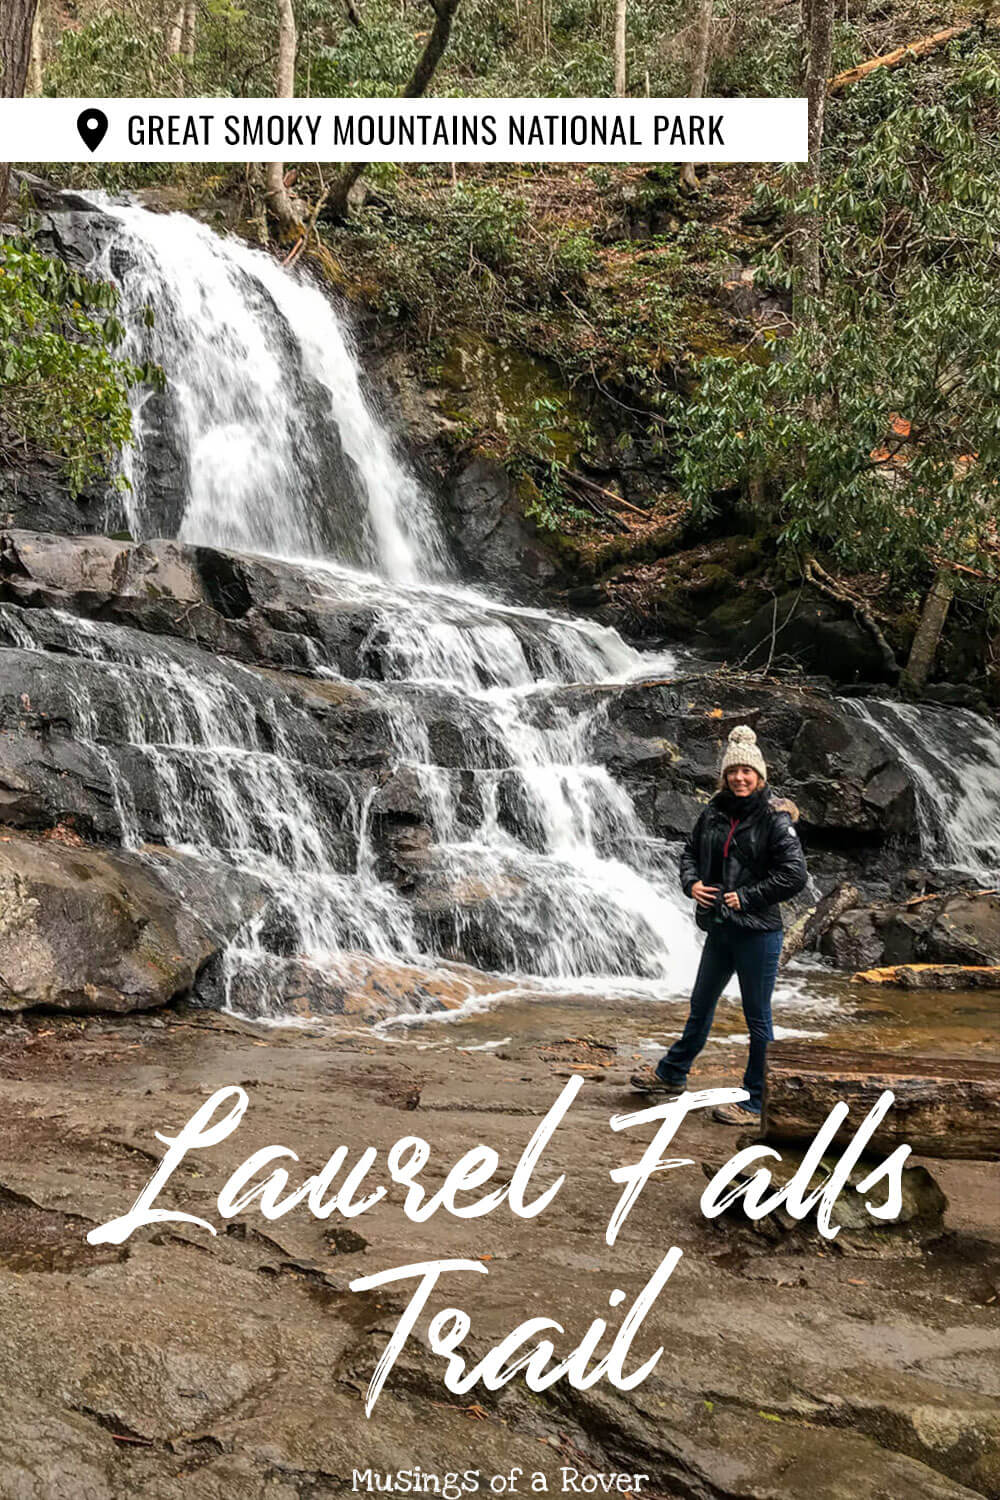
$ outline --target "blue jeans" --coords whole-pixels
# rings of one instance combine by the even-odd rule
[[[750,1037],[749,1057],[742,1084],[751,1097],[744,1107],[761,1112],[768,1042],[773,1039],[771,1001],[783,940],[783,931],[749,931],[729,925],[714,924],[706,939],[690,1003],[690,1013],[682,1035],[659,1062],[656,1072],[664,1081],[684,1087],[689,1069],[708,1039],[717,1003],[734,971],[738,977],[743,1009]]]

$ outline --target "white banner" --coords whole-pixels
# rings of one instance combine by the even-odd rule
[[[774,162],[807,160],[807,101],[795,98],[675,99],[118,99],[32,99],[0,99],[0,159],[28,162],[241,162],[382,161],[405,162]]]

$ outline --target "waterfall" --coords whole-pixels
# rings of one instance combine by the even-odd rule
[[[278,713],[255,671],[221,659],[196,666],[179,646],[105,623],[88,624],[49,611],[46,640],[32,639],[29,611],[6,610],[0,626],[22,651],[67,650],[80,660],[79,684],[61,711],[110,776],[124,843],[142,847],[154,835],[187,855],[236,867],[270,892],[270,915],[249,925],[227,957],[226,992],[232,1004],[266,1014],[282,1010],[282,962],[346,972],[355,953],[427,968],[451,958],[544,983],[684,991],[694,974],[698,945],[690,912],[676,885],[676,852],[646,832],[628,795],[590,751],[604,711],[597,693],[569,708],[557,698],[565,684],[605,684],[673,671],[672,656],[641,656],[608,627],[488,599],[454,579],[431,501],[399,455],[366,395],[349,337],[329,300],[302,274],[284,270],[269,256],[186,218],[102,203],[118,228],[103,252],[102,270],[118,281],[130,355],[162,365],[167,389],[135,397],[134,442],[126,460],[130,530],[137,539],[156,536],[292,560],[316,607],[361,604],[373,619],[361,655],[372,667],[354,685],[383,709],[391,726],[393,775],[414,778],[430,840],[414,900],[404,898],[381,868],[370,836],[377,786],[348,783],[304,715]],[[311,670],[322,680],[339,675],[317,642]],[[447,754],[433,740],[441,722],[453,730]],[[135,785],[144,787],[144,808],[133,806]]]
[[[646,832],[627,790],[596,758],[609,696],[599,688],[674,672],[673,656],[637,653],[608,627],[486,597],[456,579],[431,500],[401,456],[367,393],[350,337],[333,305],[305,274],[181,214],[157,214],[104,200],[100,209],[113,223],[98,268],[118,283],[129,355],[162,365],[166,389],[137,392],[125,469],[130,532],[284,560],[274,578],[321,613],[352,612],[364,634],[345,683],[334,645],[300,634],[311,680],[353,693],[388,729],[376,770],[341,764],[293,683],[174,640],[50,610],[0,609],[0,637],[19,658],[30,689],[53,690],[41,663],[75,661],[57,690],[59,717],[108,788],[117,838],[137,851],[163,844],[249,881],[267,900],[226,954],[223,992],[230,1005],[259,1014],[282,1014],[303,973],[349,975],[357,956],[427,970],[453,960],[534,985],[683,994],[691,983],[699,949],[690,908],[676,887],[676,850]],[[851,700],[849,706],[908,764],[914,778],[924,857],[986,883],[1000,864],[995,802],[1000,756],[997,732],[974,714]],[[419,836],[387,855],[380,806],[394,786]],[[279,600],[283,617],[295,620],[295,601]]]
[[[844,699],[843,704],[877,732],[883,740],[907,765],[915,786],[922,857],[934,865],[989,886],[996,884],[1000,867],[1000,823],[997,794],[1000,783],[1000,731],[984,717],[965,709],[932,707],[880,699],[864,700]]]
[[[446,548],[427,497],[399,457],[364,393],[349,334],[321,290],[304,278],[286,273],[270,255],[233,238],[223,239],[185,214],[157,214],[104,201],[101,206],[121,227],[105,249],[100,271],[118,282],[128,336],[124,354],[161,364],[168,375],[168,416],[181,470],[182,500],[177,533],[182,541],[303,558],[332,555],[402,582],[446,573]],[[159,455],[161,403],[147,393],[134,410],[135,440],[128,459],[130,530],[138,537],[163,534],[153,481]],[[152,326],[146,319],[147,307],[156,310]]]

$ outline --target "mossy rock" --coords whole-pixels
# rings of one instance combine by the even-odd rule
[[[448,418],[478,430],[494,432],[512,445],[568,464],[586,443],[588,433],[587,412],[582,402],[560,377],[553,363],[522,350],[500,345],[482,335],[469,331],[458,335],[440,369],[440,382],[446,393],[441,407]]]

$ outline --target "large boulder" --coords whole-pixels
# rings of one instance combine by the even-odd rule
[[[211,652],[278,669],[312,674],[321,663],[349,677],[379,676],[378,664],[365,659],[366,642],[377,620],[377,611],[356,597],[338,596],[334,582],[326,591],[294,565],[160,540],[141,544],[98,537],[67,537],[12,530],[0,534],[0,598],[31,609],[50,608],[196,643]]]
[[[450,539],[466,574],[497,589],[507,597],[537,601],[557,576],[558,564],[552,549],[543,542],[533,525],[527,519],[504,466],[493,459],[477,457],[460,472],[446,498],[446,518],[449,522]]]
[[[39,1006],[78,1011],[127,1012],[161,1006],[189,993],[202,967],[263,903],[261,887],[162,851],[158,858],[116,854],[61,841],[6,835],[0,843],[0,1010],[13,1011]]]
[[[889,838],[916,845],[915,792],[910,773],[893,748],[844,701],[820,689],[787,685],[732,673],[631,682],[623,686],[570,688],[553,694],[554,703],[592,705],[595,712],[592,742],[595,758],[615,768],[633,795],[644,821],[661,837],[676,837],[689,831],[695,814],[717,787],[719,762],[730,730],[739,722],[752,725],[766,756],[771,784],[798,804],[805,827],[818,843],[840,848],[848,839],[860,846],[882,847]]]
[[[866,1205],[866,1194],[859,1188],[873,1168],[871,1158],[863,1158],[848,1175],[829,1219],[838,1234],[837,1246],[841,1253],[895,1256],[908,1241],[927,1242],[940,1238],[944,1231],[944,1215],[949,1202],[933,1175],[922,1165],[906,1165],[899,1174],[901,1206],[888,1223],[874,1221]],[[782,1205],[750,1226],[739,1199],[721,1220],[724,1227],[744,1238],[757,1235],[776,1245],[787,1239],[804,1248],[822,1245],[813,1214],[798,1221]],[[784,1188],[801,1169],[807,1147],[781,1141],[779,1153],[766,1162],[774,1189]],[[841,1158],[831,1153],[819,1160],[802,1196],[818,1190],[835,1173]],[[735,1174],[733,1182],[750,1183],[761,1166],[756,1160]],[[728,1163],[725,1157],[701,1163],[706,1177],[710,1179]]]
[[[748,621],[740,641],[741,654],[750,666],[759,666],[776,657],[793,658],[805,671],[821,673],[842,684],[896,680],[897,672],[869,630],[850,612],[813,588],[791,591],[760,607]]]
[[[881,963],[884,953],[883,945],[875,925],[872,908],[863,908],[846,912],[826,930],[820,941],[820,951],[840,969],[851,972],[872,969]]]
[[[40,248],[77,268],[88,268],[97,260],[108,243],[117,233],[117,221],[77,195],[53,199],[51,208],[42,214],[39,222],[36,240]]]
[[[73,494],[60,467],[50,460],[38,458],[17,467],[0,465],[0,525],[40,532],[54,532],[80,535],[121,530],[125,523],[120,494],[109,483],[93,482],[78,494]]]
[[[863,908],[848,912],[832,924],[821,940],[821,951],[841,968],[853,971],[912,964],[986,966],[1000,966],[1000,895],[996,892],[968,892],[949,895],[923,897],[906,903]]]

